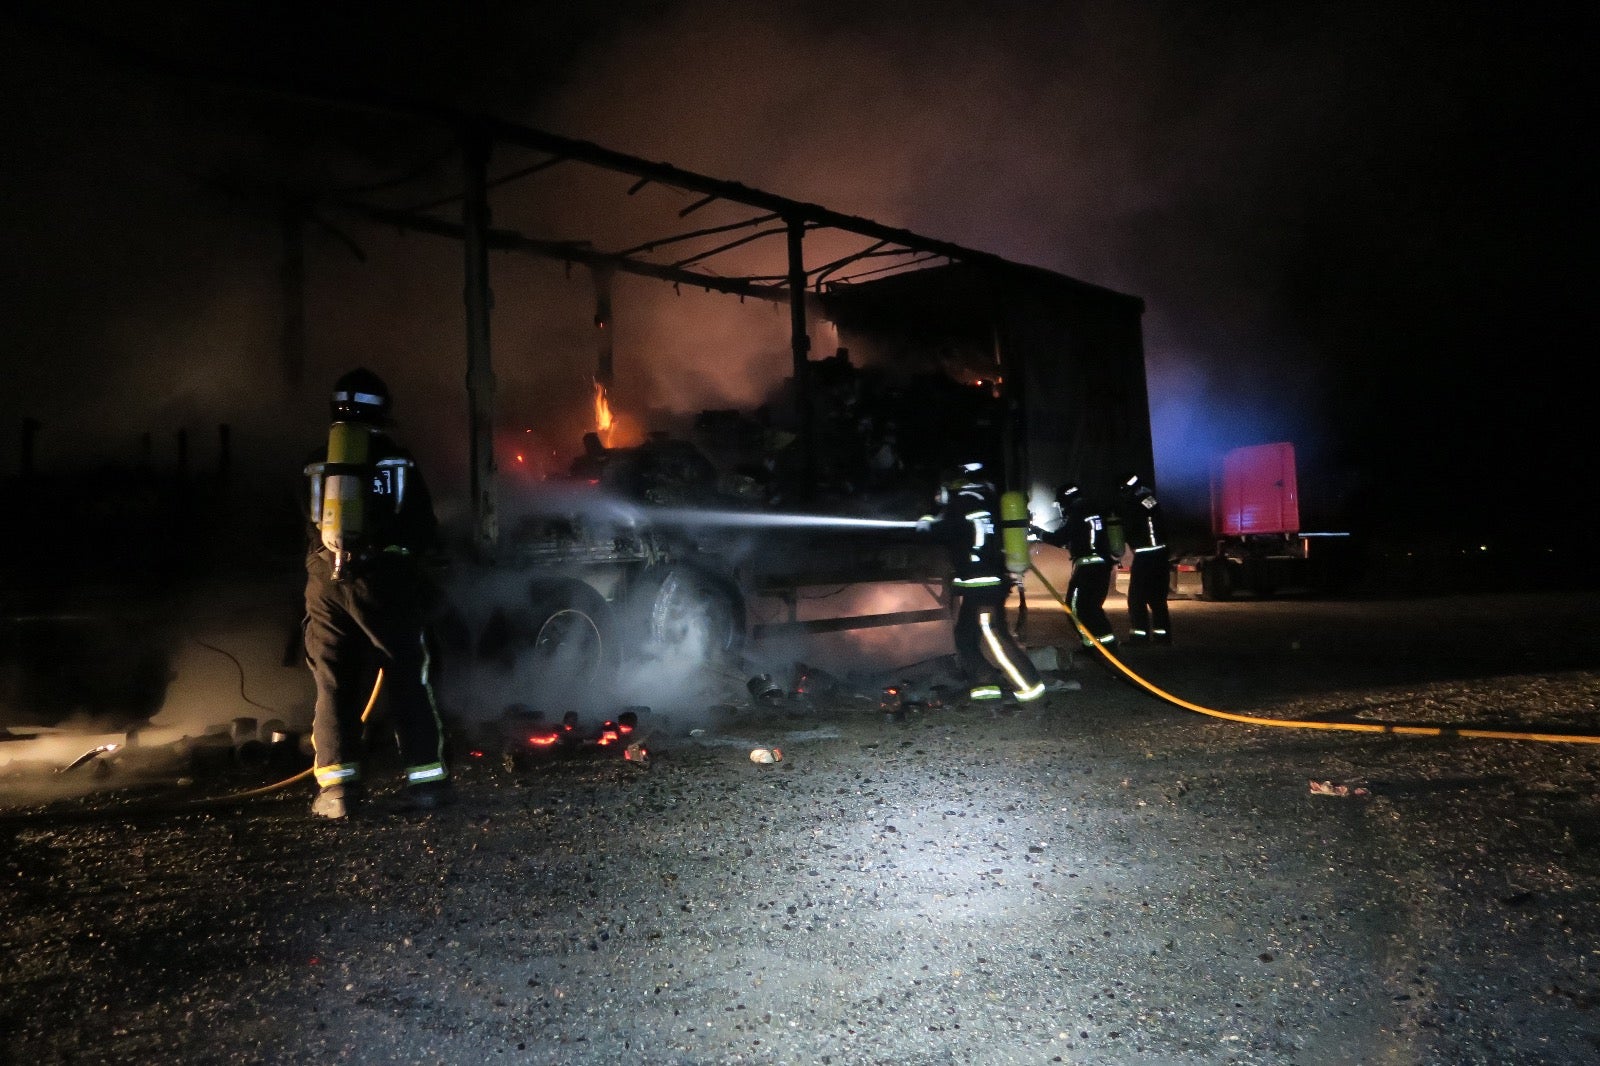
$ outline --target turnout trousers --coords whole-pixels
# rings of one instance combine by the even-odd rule
[[[953,634],[958,659],[969,680],[969,695],[975,699],[998,699],[1002,697],[1001,685],[1009,688],[1019,701],[1030,701],[1044,694],[1045,689],[1037,669],[1010,631],[1005,612],[1009,589],[1005,584],[993,586],[955,589],[961,600]]]
[[[358,783],[363,752],[363,715],[380,668],[384,676],[380,695],[391,717],[409,786],[445,780],[442,725],[429,678],[430,662],[424,627],[431,604],[430,584],[412,561],[402,556],[379,557],[355,566],[340,582],[333,581],[328,553],[308,555],[304,629],[307,660],[317,686],[313,730],[315,775],[322,788]]]
[[[1084,628],[1103,645],[1115,644],[1114,630],[1104,608],[1112,577],[1112,567],[1107,560],[1096,557],[1074,563],[1067,591],[1068,605]],[[1087,640],[1083,640],[1085,646],[1091,643]]]
[[[1135,550],[1131,564],[1127,600],[1132,638],[1138,640],[1154,637],[1157,641],[1170,638],[1168,594],[1170,580],[1169,553],[1165,547]]]

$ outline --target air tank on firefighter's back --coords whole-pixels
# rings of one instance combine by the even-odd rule
[[[322,545],[332,554],[334,579],[338,579],[351,550],[363,531],[365,520],[363,512],[363,482],[369,475],[367,465],[371,433],[367,426],[350,421],[335,421],[330,425],[326,463],[313,476],[314,487],[320,479],[321,498],[312,500]]]
[[[1025,574],[1030,568],[1031,560],[1027,536],[1031,518],[1024,492],[1014,490],[1003,493],[1000,500],[1001,535],[1007,568],[1013,575]]]

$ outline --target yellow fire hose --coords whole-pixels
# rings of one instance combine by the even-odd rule
[[[219,797],[197,800],[196,805],[207,805],[233,802],[239,800],[257,797],[281,790],[306,778],[314,773],[314,767],[310,767],[288,778],[272,784]],[[380,668],[377,673],[371,693],[360,718],[362,724],[367,721],[375,706],[381,690],[384,678],[384,671]]]
[[[1030,568],[1070,618],[1086,644],[1093,646],[1121,673],[1136,684],[1161,699],[1178,707],[1203,715],[1237,723],[1271,727],[1435,737],[1463,737],[1483,739],[1516,740],[1555,743],[1600,744],[1600,735],[1520,731],[1444,726],[1410,725],[1386,722],[1338,722],[1266,718],[1222,711],[1201,706],[1182,699],[1159,688],[1133,672],[1090,632],[1080,621],[1069,603],[1036,566]]]

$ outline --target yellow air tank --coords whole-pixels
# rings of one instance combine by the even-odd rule
[[[1028,571],[1031,561],[1027,533],[1031,518],[1025,494],[1019,491],[1009,491],[1002,494],[1000,502],[1001,532],[1007,567],[1013,574],[1023,574]]]
[[[323,473],[323,491],[319,527],[322,544],[332,555],[334,580],[342,578],[344,568],[358,545],[366,524],[365,507],[368,483],[372,475],[369,461],[371,429],[363,424],[354,422],[335,422],[330,426],[326,462]]]

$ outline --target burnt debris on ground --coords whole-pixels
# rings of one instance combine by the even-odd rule
[[[1229,725],[1163,705],[1080,655],[1063,672],[1081,687],[993,715],[951,701],[893,718],[878,698],[792,698],[764,706],[731,677],[714,720],[639,714],[652,754],[648,771],[598,749],[512,771],[487,754],[457,758],[459,804],[426,816],[377,808],[345,825],[313,824],[306,790],[289,789],[234,804],[181,808],[172,788],[144,792],[131,810],[103,794],[9,810],[0,830],[1,1041],[16,1062],[577,1061],[697,1062],[1478,1063],[1587,1061],[1600,1047],[1600,866],[1595,747],[1327,734]],[[1353,603],[1174,604],[1176,644],[1125,654],[1139,671],[1200,703],[1284,718],[1356,713],[1434,721],[1495,720],[1593,729],[1600,704],[1600,656],[1576,626],[1591,606],[1580,597],[1526,596]],[[1036,646],[1063,643],[1043,612],[1030,622]],[[774,763],[752,762],[755,748],[782,750]]]

